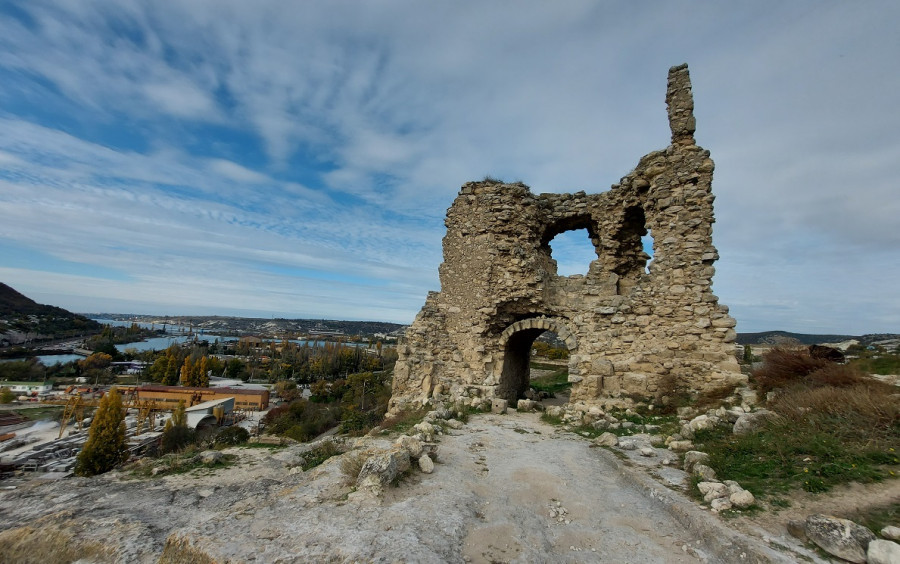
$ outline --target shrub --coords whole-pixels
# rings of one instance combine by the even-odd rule
[[[160,453],[165,454],[175,452],[182,450],[186,447],[194,442],[194,431],[185,425],[175,425],[165,429],[162,434],[160,446]]]
[[[870,382],[869,377],[853,365],[836,364],[826,359],[812,357],[807,349],[796,349],[776,347],[763,356],[763,366],[751,373],[752,379],[756,386],[763,394],[776,389],[785,389],[798,385],[809,387],[831,386],[838,387],[848,387]]]
[[[330,440],[326,440],[318,446],[307,452],[303,456],[304,462],[302,466],[303,471],[307,471],[318,466],[330,458],[337,455],[342,454],[335,443]]]
[[[263,419],[267,432],[288,437],[303,442],[308,441],[338,424],[341,411],[339,406],[320,404],[301,399],[270,410]]]
[[[195,438],[195,431],[187,427],[187,420],[184,401],[182,400],[175,409],[171,417],[166,424],[161,438],[160,449],[161,453],[164,454],[179,451],[183,449],[194,442]]]
[[[340,460],[340,467],[342,472],[349,482],[355,482],[357,479],[367,459],[367,457],[365,453],[361,451],[353,451],[355,452],[348,453]]]
[[[121,398],[116,389],[112,388],[100,401],[89,430],[88,438],[77,458],[74,471],[77,476],[92,476],[106,472],[128,459],[128,447],[126,441],[126,432],[124,420],[124,411]]]
[[[250,435],[247,429],[235,425],[221,430],[215,437],[214,442],[216,445],[227,446],[233,446],[246,443],[249,439]]]

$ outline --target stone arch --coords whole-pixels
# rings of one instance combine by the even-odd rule
[[[574,353],[577,347],[577,338],[562,320],[551,318],[542,317],[524,319],[511,324],[501,334],[499,338],[499,344],[503,353],[499,381],[494,396],[506,399],[512,403],[521,398],[528,388],[530,373],[530,366],[531,346],[536,338],[546,331],[552,331],[564,342],[569,351]]]

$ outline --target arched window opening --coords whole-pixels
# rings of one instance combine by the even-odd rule
[[[558,276],[587,275],[591,262],[598,257],[595,244],[591,239],[591,235],[585,227],[562,232],[554,237],[549,244],[552,259],[556,261]]]

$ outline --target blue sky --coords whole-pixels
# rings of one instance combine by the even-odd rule
[[[39,301],[79,311],[370,319],[410,323],[430,290],[437,290],[444,215],[462,183],[489,175],[527,184],[536,192],[602,192],[634,167],[640,157],[669,143],[664,98],[667,68],[689,62],[694,87],[699,143],[713,152],[717,221],[713,238],[721,255],[713,288],[746,331],[900,332],[900,189],[900,114],[896,102],[900,86],[900,4],[893,2],[461,2],[63,1],[0,2],[0,280]],[[581,272],[589,258],[576,240],[553,246],[562,269]]]

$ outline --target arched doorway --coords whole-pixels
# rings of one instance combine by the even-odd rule
[[[562,322],[552,318],[530,318],[513,323],[502,332],[500,338],[500,343],[503,348],[503,359],[499,382],[495,391],[495,397],[506,399],[512,404],[524,396],[529,387],[530,375],[531,349],[534,342],[543,332],[550,331],[556,333],[557,337],[563,342],[570,352],[575,350],[577,343],[575,336],[570,332]]]

